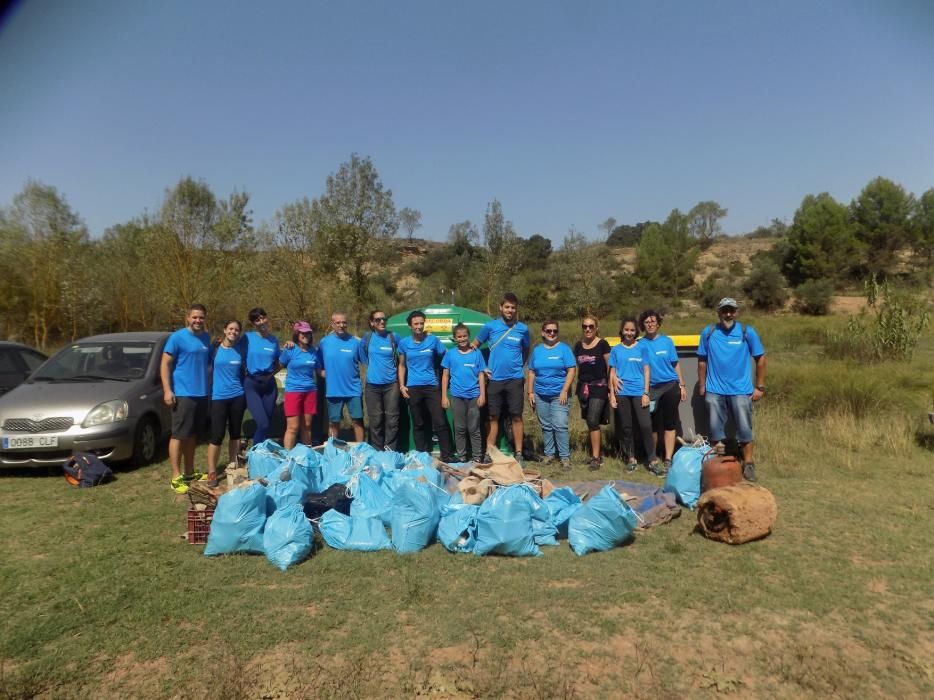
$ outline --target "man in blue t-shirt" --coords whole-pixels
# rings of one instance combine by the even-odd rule
[[[473,343],[474,347],[479,347],[486,342],[489,348],[487,400],[489,420],[488,446],[495,446],[498,436],[500,414],[510,415],[516,459],[521,461],[524,434],[522,416],[524,405],[524,365],[528,357],[530,345],[530,334],[527,326],[518,320],[518,298],[513,292],[505,292],[500,303],[501,318],[486,323],[478,333]]]
[[[187,493],[189,481],[206,477],[204,473],[194,472],[194,458],[196,437],[207,415],[209,383],[210,335],[205,331],[206,311],[202,304],[191,304],[186,317],[186,327],[175,331],[167,340],[161,360],[160,371],[165,403],[172,409],[171,437],[169,443],[169,454],[172,472],[171,486],[177,493]],[[184,460],[184,475],[180,468]]]
[[[400,393],[397,375],[400,337],[396,333],[387,331],[387,314],[379,309],[371,311],[369,318],[370,331],[364,334],[360,343],[358,362],[367,366],[364,394],[368,423],[369,443],[378,450],[396,450],[400,411]]]
[[[766,354],[758,335],[752,327],[744,326],[737,321],[738,305],[734,298],[722,298],[717,307],[719,323],[707,327],[702,331],[698,347],[698,392],[704,398],[708,410],[710,439],[718,453],[723,453],[727,418],[732,418],[736,429],[736,439],[742,451],[744,479],[756,481],[756,472],[753,454],[752,403],[761,399],[765,392]],[[755,363],[755,385],[753,385],[749,357]]]
[[[326,401],[328,409],[329,436],[334,437],[338,436],[344,406],[346,405],[352,423],[355,441],[362,442],[364,438],[359,352],[360,339],[350,334],[347,330],[348,324],[346,315],[342,312],[334,312],[331,316],[331,333],[324,337],[319,344],[318,352],[326,385]]]

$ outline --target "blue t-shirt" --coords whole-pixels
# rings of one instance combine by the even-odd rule
[[[716,324],[709,332],[706,327],[702,332],[697,351],[698,359],[707,359],[706,391],[713,393],[727,395],[751,395],[753,391],[752,371],[750,358],[758,358],[766,353],[757,332],[751,327],[745,326],[746,337],[743,341],[743,326],[736,321],[730,331],[726,331],[720,324]]]
[[[454,397],[464,399],[475,399],[479,397],[480,393],[479,375],[487,368],[482,352],[478,349],[472,349],[465,353],[456,347],[448,349],[442,360],[442,368],[449,370],[449,392]]]
[[[271,373],[275,367],[275,363],[279,353],[279,345],[275,336],[271,335],[264,337],[255,331],[250,331],[243,336],[247,346],[247,375]]]
[[[319,364],[317,353],[313,348],[302,350],[297,344],[290,348],[282,350],[279,356],[279,361],[282,366],[287,368],[287,374],[284,388],[286,392],[308,392],[317,390],[317,380],[316,375]]]
[[[438,386],[438,379],[435,370],[435,358],[445,354],[445,347],[435,335],[427,334],[419,344],[410,336],[402,339],[398,347],[399,353],[405,357],[406,371],[406,386]]]
[[[611,351],[609,359],[609,367],[616,369],[617,376],[620,380],[620,386],[617,392],[617,396],[641,396],[645,390],[643,369],[647,362],[646,347],[642,341],[636,341],[632,346],[628,347],[621,343],[614,346]]]
[[[393,341],[398,354],[400,335],[388,332],[382,335],[377,332],[369,332],[363,336],[361,341],[358,362],[367,365],[366,379],[368,384],[377,385],[383,385],[397,382],[397,368],[393,352]]]
[[[320,367],[326,372],[326,397],[331,398],[344,398],[361,396],[362,390],[358,358],[360,339],[348,334],[342,337],[335,333],[330,333],[320,341],[318,349],[318,358],[320,362]]]
[[[679,360],[674,343],[668,336],[658,335],[651,340],[643,336],[638,342],[645,345],[647,360],[650,366],[650,386],[657,386],[668,382],[677,381],[678,377],[674,369]]]
[[[535,374],[534,390],[536,394],[545,397],[553,397],[559,395],[564,385],[568,368],[577,367],[576,359],[570,347],[562,341],[549,348],[543,343],[534,347],[529,359],[529,370]]]
[[[214,353],[213,362],[212,385],[211,399],[222,400],[235,398],[244,394],[242,378],[244,370],[243,363],[243,356],[241,350],[236,347],[226,347],[218,344]]]
[[[195,334],[186,327],[173,332],[169,337],[163,351],[174,358],[172,376],[173,391],[177,397],[208,397],[208,376],[210,337],[208,333]]]
[[[489,359],[489,366],[493,380],[498,381],[523,378],[524,355],[530,346],[530,336],[528,327],[522,322],[516,321],[514,325],[509,326],[500,318],[486,323],[477,334],[476,339],[482,345],[485,341],[491,349]],[[501,339],[504,334],[508,334],[506,338]]]

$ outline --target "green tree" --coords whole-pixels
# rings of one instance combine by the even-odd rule
[[[91,310],[94,295],[83,293],[77,280],[69,280],[70,270],[82,269],[88,250],[88,235],[84,224],[54,187],[30,180],[14,198],[12,206],[3,218],[7,231],[4,237],[8,243],[19,242],[22,247],[15,259],[20,269],[17,275],[25,285],[26,306],[19,311],[26,312],[33,344],[42,347],[48,347],[51,339],[59,337],[73,338],[77,336],[83,312]]]
[[[272,294],[276,308],[282,312],[287,319],[295,320],[312,318],[319,300],[321,278],[319,226],[312,204],[307,197],[281,207],[273,217],[272,231],[267,231],[268,246],[274,268],[281,279],[277,283],[268,288],[268,293]]]
[[[597,226],[598,228],[604,232],[607,238],[611,235],[617,224],[617,220],[613,217],[610,217]]]
[[[383,264],[389,249],[388,242],[398,233],[399,217],[394,204],[391,190],[385,188],[371,159],[354,153],[349,160],[341,164],[337,172],[328,176],[324,194],[312,202],[312,209],[320,225],[321,252],[323,269],[327,272],[340,274],[348,282],[356,313],[361,315],[371,297],[370,273]]]
[[[722,207],[715,201],[702,201],[695,205],[689,212],[687,216],[690,235],[699,241],[702,247],[707,248],[722,231],[720,220],[727,216],[728,210]]]
[[[867,184],[850,206],[855,235],[869,253],[864,260],[865,269],[872,274],[891,274],[895,269],[898,253],[911,243],[911,228],[910,219],[914,205],[913,197],[899,185],[885,178],[878,177]]]
[[[589,241],[579,232],[572,228],[564,239],[562,245],[555,255],[552,267],[555,288],[559,292],[556,312],[563,316],[579,317],[588,314],[602,315],[611,308],[614,295],[614,282],[611,269],[613,259],[608,255],[605,244],[594,244]]]
[[[483,225],[483,237],[486,254],[484,269],[484,289],[487,314],[492,314],[499,295],[503,292],[520,266],[522,253],[522,244],[514,229],[512,222],[505,219],[500,202],[495,198],[488,204]]]
[[[920,267],[925,273],[929,284],[931,280],[931,275],[934,270],[934,187],[924,192],[918,199],[912,218],[912,246]]]
[[[97,279],[107,306],[107,318],[111,330],[122,331],[141,330],[167,326],[178,321],[171,314],[170,301],[156,292],[160,286],[154,274],[150,251],[155,248],[154,238],[158,238],[157,225],[147,214],[128,222],[115,225],[104,232],[98,250],[99,258],[103,267],[110,272]],[[140,288],[145,288],[148,293],[140,294]]]
[[[548,259],[552,255],[553,249],[551,240],[538,234],[534,234],[530,237],[522,241],[524,251],[522,257],[522,265],[524,269],[531,268],[541,267]]]
[[[854,234],[847,209],[826,192],[818,195],[806,195],[795,214],[787,237],[786,256],[783,266],[784,275],[794,286],[811,279],[830,279],[838,286],[851,277],[861,260],[861,246]]]
[[[643,232],[637,251],[636,273],[648,290],[659,292],[675,297],[693,284],[694,271],[699,253],[697,242],[690,234],[688,217],[675,208],[663,224],[652,224]]]
[[[789,295],[785,287],[785,280],[778,265],[772,260],[762,255],[754,261],[750,275],[743,285],[743,290],[756,308],[768,310],[782,309]]]
[[[652,224],[658,224],[658,222],[646,221],[632,225],[619,225],[614,228],[607,238],[607,244],[612,247],[633,247],[638,245],[640,241],[642,233]]]
[[[408,242],[412,241],[415,231],[422,227],[421,219],[423,214],[418,210],[406,207],[400,210],[399,217],[401,227],[406,231]]]

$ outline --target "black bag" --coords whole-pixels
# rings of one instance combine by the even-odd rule
[[[93,487],[113,480],[114,475],[111,469],[98,457],[91,453],[77,451],[63,463],[64,478],[72,485],[81,488]]]
[[[308,518],[317,519],[327,511],[333,509],[345,515],[350,515],[350,505],[352,500],[343,484],[334,484],[324,492],[307,496],[304,505],[304,512]]]

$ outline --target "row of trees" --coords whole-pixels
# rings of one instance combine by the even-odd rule
[[[186,177],[167,190],[159,208],[108,229],[100,239],[91,239],[83,222],[54,188],[31,180],[0,214],[0,315],[3,335],[44,347],[96,332],[175,327],[191,300],[206,303],[216,324],[228,318],[242,318],[249,307],[260,303],[282,321],[307,318],[323,323],[331,309],[343,307],[362,318],[366,309],[378,304],[391,312],[444,300],[494,313],[502,289],[518,292],[525,316],[567,318],[586,312],[604,315],[651,304],[670,305],[690,294],[705,304],[742,289],[750,300],[763,307],[782,305],[789,285],[812,292],[815,284],[825,296],[860,277],[921,271],[929,282],[934,260],[934,188],[916,198],[888,179],[874,179],[847,208],[826,194],[806,196],[788,228],[780,220],[749,235],[775,237],[772,248],[753,259],[750,269],[735,261],[695,284],[698,256],[721,235],[720,222],[728,211],[714,201],[700,202],[685,214],[675,208],[664,221],[621,225],[611,218],[599,226],[608,234],[605,242],[594,242],[573,228],[556,250],[543,235],[520,236],[497,199],[488,204],[480,226],[468,220],[451,225],[445,244],[432,244],[414,239],[422,214],[411,208],[398,209],[370,159],[355,154],[325,180],[323,194],[282,205],[268,224],[254,226],[247,192],[216,196],[205,182]],[[408,241],[396,238],[402,228]],[[634,245],[634,254],[619,248]]]

